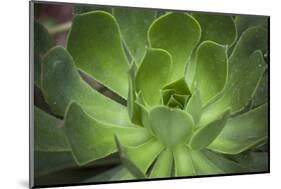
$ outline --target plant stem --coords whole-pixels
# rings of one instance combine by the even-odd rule
[[[57,33],[62,33],[70,29],[72,22],[70,21],[63,23],[55,26],[53,27],[48,28],[49,33],[52,35],[59,34]]]

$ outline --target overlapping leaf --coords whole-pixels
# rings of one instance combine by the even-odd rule
[[[165,146],[160,142],[154,138],[150,138],[152,139],[148,140],[142,144],[141,145],[133,146],[126,145],[121,142],[117,139],[117,143],[119,150],[120,156],[124,164],[127,168],[127,169],[131,171],[133,175],[140,178],[144,178],[146,177],[146,173],[151,165],[157,157],[163,150]],[[142,153],[145,151],[147,153]]]
[[[211,15],[200,13],[170,13],[162,14],[154,20],[157,12],[143,9],[114,8],[112,12],[97,11],[95,6],[87,10],[77,8],[68,38],[67,49],[56,47],[46,52],[52,46],[50,38],[44,28],[37,26],[38,33],[43,33],[37,43],[40,57],[35,54],[35,60],[40,63],[43,53],[42,71],[36,67],[35,84],[42,89],[43,95],[53,113],[64,119],[60,120],[36,108],[35,113],[35,142],[35,159],[35,172],[41,175],[52,171],[75,166],[87,166],[102,158],[109,159],[109,155],[119,151],[122,164],[99,175],[84,179],[80,182],[98,182],[108,180],[126,180],[138,178],[159,178],[175,176],[186,176],[259,171],[267,171],[267,153],[253,148],[260,143],[264,144],[267,140],[268,119],[267,98],[268,76],[265,72],[268,53],[267,17],[250,17],[236,16],[235,22],[231,16]],[[82,80],[77,69],[127,100],[127,108],[100,94]],[[132,62],[129,66],[123,47],[125,47]],[[49,160],[52,169],[42,165]]]
[[[152,130],[160,141],[167,146],[172,147],[179,144],[184,144],[189,138],[190,137],[194,127],[194,123],[192,118],[187,112],[180,110],[174,109],[176,110],[163,106],[159,106],[151,110],[149,117],[151,124],[151,128]]]
[[[142,91],[142,96],[143,94],[144,99],[150,106],[160,104],[160,90],[168,81],[172,66],[171,57],[166,51],[158,49],[149,49],[146,54],[137,72],[136,77],[136,92]]]
[[[199,150],[206,147],[207,146],[215,139],[216,139],[225,126],[227,120],[229,116],[230,111],[229,109],[224,112],[221,115],[218,119],[204,126],[202,126],[195,131],[190,141],[190,145],[192,149],[197,150]]]
[[[156,11],[152,10],[127,8],[114,8],[113,10],[113,14],[116,19],[117,20],[119,25],[122,38],[130,54],[133,58],[136,63],[140,63],[145,53],[147,46],[148,48],[147,36],[147,32],[150,25],[152,23],[156,16]]]
[[[219,94],[223,89],[227,81],[228,73],[228,63],[226,51],[226,47],[210,41],[205,41],[200,44],[196,53],[196,57],[194,63],[196,68],[195,73],[194,80],[192,88],[195,89],[199,89],[201,98],[203,105],[204,105],[213,97]]]
[[[193,50],[199,41],[201,36],[201,30],[200,26],[196,20],[191,16],[185,13],[168,13],[156,19],[150,27],[148,33],[148,39],[151,47],[156,48],[161,48],[166,50],[172,55],[173,59],[173,69],[172,73],[171,80],[172,81],[176,80],[184,76],[184,71]]]
[[[161,178],[168,177],[172,176],[173,156],[171,150],[167,148],[163,151],[161,153],[157,159],[150,174],[150,178]],[[167,166],[164,166],[165,165]]]
[[[135,145],[140,144],[150,138],[150,134],[144,129],[140,127],[124,127],[116,125],[106,124],[95,119],[86,114],[82,109],[77,103],[72,102],[69,107],[65,119],[64,128],[67,137],[72,149],[73,154],[76,160],[80,164],[85,164],[89,162],[109,155],[117,151],[114,139],[114,135],[118,136],[119,140],[123,143],[127,145]]]
[[[257,87],[260,81],[267,66],[264,61],[263,52],[267,52],[267,33],[264,29],[260,28],[253,27],[245,31],[237,43],[229,60],[229,78],[227,82],[224,90],[222,94],[216,101],[206,108],[202,118],[205,121],[214,119],[218,114],[222,110],[230,106],[234,113],[240,111],[247,105],[254,95]]]
[[[48,114],[36,107],[35,106],[34,113],[34,149],[38,151],[49,151],[53,152],[60,151],[69,151],[70,149],[67,143],[66,138],[62,129],[62,120],[57,119],[54,117]]]
[[[119,29],[115,18],[109,13],[101,11],[95,11],[91,12],[75,15],[68,38],[67,44],[67,48],[74,60],[77,67],[118,94],[125,99],[127,98],[128,90],[127,73],[129,66],[126,58],[124,52],[121,41]],[[112,74],[107,74],[109,70]]]
[[[75,67],[73,59],[65,49],[61,47],[56,47],[51,49],[44,58],[43,66],[42,79],[41,84],[45,99],[51,108],[53,112],[61,116],[63,116],[67,107],[69,103],[73,100],[80,104],[84,110],[97,119],[107,122],[120,125],[131,125],[131,123],[127,111],[125,107],[110,99],[104,96],[98,92],[94,90],[85,82],[81,79]]]
[[[251,147],[260,143],[266,140],[268,136],[268,106],[269,105],[265,104],[261,106],[243,114],[236,117],[232,118],[227,121],[226,125],[220,134],[208,147],[210,149],[217,152],[229,154],[237,154],[246,150]]]
[[[192,15],[199,23],[201,27],[202,33],[201,41],[210,40],[220,44],[225,45],[231,46],[235,41],[237,36],[237,33],[234,21],[231,15],[221,15],[201,13],[192,13]]]

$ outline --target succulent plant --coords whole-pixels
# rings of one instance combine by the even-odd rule
[[[79,14],[75,14],[68,35],[66,48],[54,45],[52,38],[40,23],[34,22],[34,39],[35,85],[41,92],[47,108],[35,107],[34,146],[35,176],[39,185],[43,183],[53,171],[74,169],[81,178],[58,180],[57,183],[90,182],[97,182],[139,179],[195,176],[249,172],[264,172],[268,170],[268,154],[267,150],[268,130],[268,103],[267,90],[268,78],[267,69],[268,44],[267,17],[234,16],[199,13],[175,12],[158,12],[154,10],[142,9],[113,8],[113,10],[91,10],[85,13],[79,9]],[[90,86],[81,75],[98,82],[123,99],[123,104],[104,95]],[[87,174],[78,171],[87,169]],[[99,168],[108,164],[107,168]]]

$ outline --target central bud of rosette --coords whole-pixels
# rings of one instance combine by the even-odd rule
[[[184,78],[180,78],[182,79],[177,80],[166,85],[160,90],[161,96],[161,106],[156,106],[152,108],[149,114],[149,125],[152,131],[159,140],[165,145],[169,147],[172,147],[182,143],[183,144],[187,143],[193,131],[194,126],[194,122],[192,116],[185,111],[186,107],[191,95],[190,91]]]
[[[159,142],[168,147],[173,147],[180,144],[187,144],[192,135],[195,123],[197,119],[193,118],[193,114],[190,113],[189,109],[195,105],[197,105],[197,98],[194,98],[189,89],[184,77],[171,77],[172,69],[172,60],[170,55],[165,51],[161,49],[148,49],[147,52],[139,66],[132,62],[129,72],[129,87],[128,100],[127,102],[129,115],[132,122],[137,125],[142,126],[148,130]],[[153,73],[152,70],[156,70]]]
[[[173,147],[180,144],[187,144],[193,132],[194,126],[194,121],[192,115],[188,111],[188,106],[191,95],[190,91],[184,77],[175,81],[169,83],[163,86],[159,91],[160,97],[157,103],[153,104],[147,103],[142,93],[142,91],[138,91],[136,97],[135,101],[137,106],[135,112],[137,112],[133,118],[139,117],[139,123],[149,130],[161,143],[168,147]]]
[[[190,91],[186,83],[184,78],[183,78],[176,81],[165,86],[161,91],[161,98],[163,105],[167,106],[172,108],[185,109],[186,106],[189,99],[191,95]]]

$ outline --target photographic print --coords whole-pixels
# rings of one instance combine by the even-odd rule
[[[239,15],[227,13],[214,13],[157,9],[62,3],[38,2],[31,1],[30,6],[30,85],[31,89],[30,122],[30,187],[44,187],[152,180],[159,179],[169,179],[261,173],[269,173],[269,16]]]

